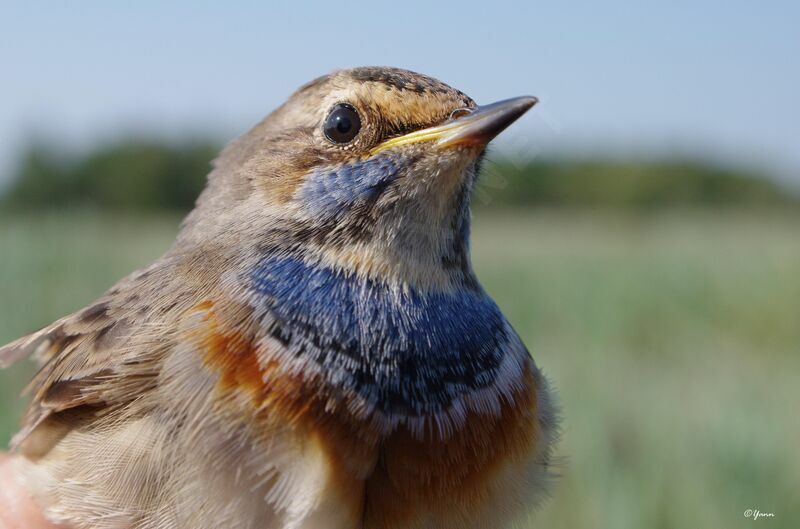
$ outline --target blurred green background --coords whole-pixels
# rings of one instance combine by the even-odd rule
[[[478,275],[506,313],[558,390],[563,410],[563,438],[558,447],[560,481],[533,527],[614,529],[744,527],[754,522],[741,514],[750,507],[777,515],[757,522],[777,528],[796,528],[800,519],[800,459],[796,454],[800,432],[800,353],[800,210],[796,191],[756,172],[720,167],[695,160],[555,159],[497,156],[491,156],[476,194],[473,252]],[[204,140],[174,143],[134,137],[79,154],[60,154],[55,146],[31,145],[5,193],[0,217],[0,342],[9,341],[85,305],[126,273],[159,257],[174,237],[182,214],[192,203],[218,145]],[[32,371],[30,364],[0,372],[0,441],[4,446],[17,426],[23,403],[17,396]]]

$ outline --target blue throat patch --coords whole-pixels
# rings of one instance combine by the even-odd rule
[[[502,360],[507,340],[505,320],[495,303],[483,291],[462,289],[446,293],[397,292],[378,281],[363,278],[334,269],[308,265],[301,258],[266,256],[251,273],[251,288],[263,298],[262,307],[267,313],[264,322],[272,336],[282,342],[291,355],[311,360],[319,366],[333,387],[344,394],[354,391],[381,412],[392,414],[420,415],[438,412],[465,393],[493,383]]]

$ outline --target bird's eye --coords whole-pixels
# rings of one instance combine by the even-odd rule
[[[348,143],[354,139],[359,132],[361,127],[361,121],[357,112],[352,106],[343,103],[335,106],[326,118],[323,129],[327,138],[334,143],[341,144]]]

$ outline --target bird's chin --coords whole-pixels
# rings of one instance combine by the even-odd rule
[[[443,147],[432,145],[426,145],[424,154],[418,158],[411,173],[411,182],[423,185],[419,199],[421,208],[426,203],[433,205],[438,203],[447,204],[451,202],[453,193],[459,192],[463,186],[470,187],[474,181],[479,163],[485,151],[485,146],[470,144],[460,144]]]
[[[464,145],[445,148],[436,154],[428,165],[421,167],[421,179],[423,183],[417,196],[417,211],[416,218],[422,219],[423,225],[429,230],[438,226],[444,228],[453,225],[454,217],[463,214],[467,210],[480,167],[484,148]]]

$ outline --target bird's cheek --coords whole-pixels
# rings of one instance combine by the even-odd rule
[[[404,168],[403,161],[388,153],[386,154],[334,167],[319,167],[310,172],[295,193],[296,199],[312,217],[323,218],[337,217],[351,209],[355,204],[376,201],[391,183],[395,181]]]

